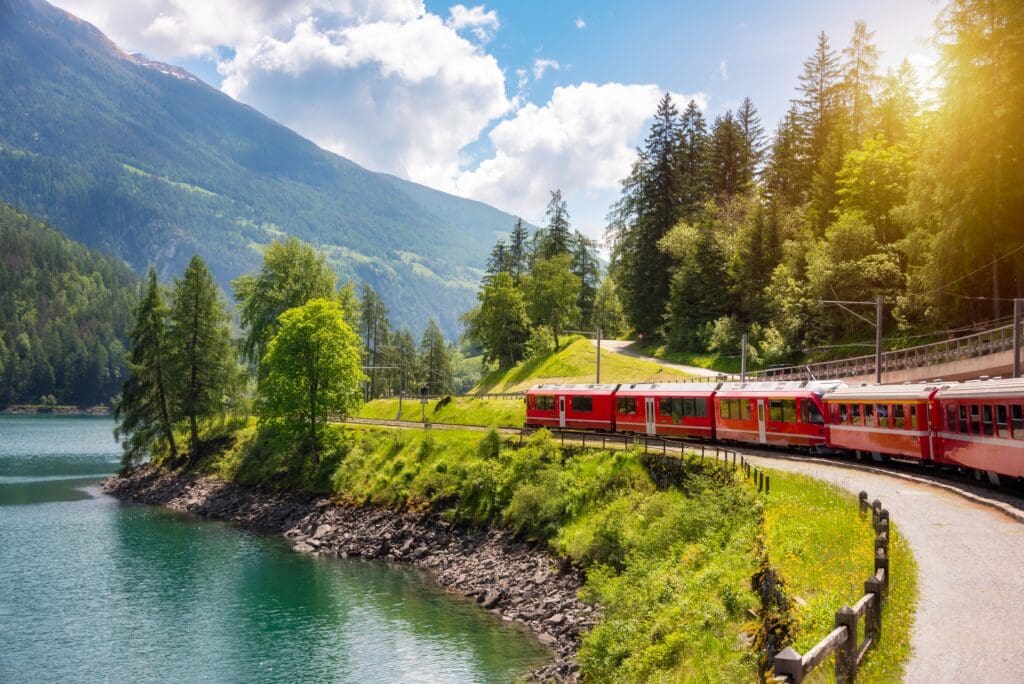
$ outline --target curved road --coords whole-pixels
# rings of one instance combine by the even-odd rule
[[[630,340],[601,340],[601,350],[620,354],[631,357],[641,359],[697,377],[713,379],[718,378],[721,374],[716,371],[698,367],[674,363],[642,354],[630,348],[634,342]],[[597,341],[591,337],[591,343],[596,346]]]
[[[853,493],[866,490],[872,500],[878,498],[890,512],[892,521],[911,546],[918,565],[919,600],[912,636],[913,653],[905,671],[906,682],[1024,682],[1024,525],[1002,512],[931,485],[880,474],[814,462],[752,456],[747,459],[761,467],[805,474],[834,484]]]

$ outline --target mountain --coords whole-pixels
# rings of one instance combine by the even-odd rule
[[[137,298],[139,280],[130,268],[118,260],[77,244],[57,231],[0,203],[0,408],[13,403],[37,403],[50,396],[59,403],[90,406],[106,402],[118,392],[126,372],[125,351],[132,322],[131,310]]]
[[[385,298],[395,322],[419,330],[433,314],[450,337],[458,332],[457,316],[470,306],[488,253],[497,236],[507,234],[515,218],[494,208],[369,170],[329,152],[203,82],[183,69],[123,52],[93,26],[40,0],[0,0],[0,199],[53,224],[74,239],[121,258],[141,272],[152,262],[164,280],[180,272],[194,251],[204,256],[221,285],[260,264],[260,246],[277,236],[289,233],[325,249],[342,276],[368,282]]]

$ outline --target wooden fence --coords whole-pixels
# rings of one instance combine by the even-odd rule
[[[869,505],[867,493],[862,491],[859,496],[859,505],[862,513],[870,509],[876,537],[874,545],[874,571],[864,584],[864,594],[853,607],[843,606],[835,615],[835,629],[803,655],[789,646],[775,656],[773,664],[775,681],[790,684],[800,684],[807,675],[831,655],[835,654],[835,681],[840,684],[852,683],[867,652],[876,645],[881,634],[883,609],[887,597],[890,575],[889,558],[889,514],[877,499]],[[859,622],[864,619],[864,639],[858,643]]]

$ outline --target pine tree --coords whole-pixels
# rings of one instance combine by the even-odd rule
[[[508,248],[509,270],[516,285],[520,283],[522,277],[528,272],[530,255],[529,238],[528,232],[523,223],[522,219],[518,217],[509,238]]]
[[[920,110],[917,79],[913,68],[908,60],[904,59],[896,71],[890,67],[881,81],[881,87],[874,116],[876,129],[891,143],[899,143],[907,137],[910,123],[916,119]]]
[[[742,133],[744,142],[743,157],[743,178],[752,183],[759,175],[764,158],[766,144],[763,127],[757,110],[751,99],[747,97],[742,102],[736,113],[736,119]]]
[[[677,212],[677,219],[692,221],[700,214],[710,194],[710,176],[709,172],[710,142],[704,117],[695,100],[690,100],[679,121],[679,149],[677,154],[680,191],[677,201],[679,205]]]
[[[877,46],[872,43],[874,32],[868,31],[865,22],[856,20],[854,31],[849,45],[843,50],[844,62],[842,66],[843,80],[842,89],[855,142],[867,134],[873,105],[873,97],[879,81],[877,67],[879,52]]]
[[[428,388],[428,393],[437,395],[451,393],[453,385],[453,372],[449,352],[442,333],[436,321],[431,317],[423,333],[420,346],[420,359],[419,364],[423,374],[423,379]]]
[[[747,189],[752,177],[748,175],[746,164],[746,143],[743,133],[732,112],[728,111],[722,116],[715,119],[711,136],[709,173],[711,193],[720,201],[726,202]]]
[[[495,275],[500,272],[511,272],[512,268],[510,253],[508,248],[504,240],[498,240],[493,249],[488,259],[485,271],[484,281],[487,282]]]
[[[765,193],[769,200],[785,207],[794,207],[803,204],[806,200],[807,186],[801,179],[806,161],[801,142],[804,138],[804,132],[799,121],[799,116],[794,104],[788,111],[785,117],[778,127],[772,146],[771,157],[765,172]]]
[[[223,414],[226,397],[231,390],[235,366],[235,352],[230,337],[229,318],[225,304],[219,295],[211,273],[202,259],[196,254],[190,261],[182,279],[176,279],[173,293],[168,338],[171,351],[173,385],[175,389],[175,416],[188,419],[190,434],[190,462],[194,463],[199,455],[199,421]]]
[[[131,347],[128,357],[130,375],[124,383],[121,396],[114,406],[115,436],[121,440],[124,453],[122,463],[127,471],[152,451],[157,440],[164,439],[172,461],[177,458],[177,446],[174,438],[171,405],[169,368],[170,364],[167,340],[168,311],[157,283],[155,270],[150,267],[148,280],[139,303],[134,310],[135,324],[131,332]]]
[[[572,273],[580,280],[580,288],[576,303],[580,313],[577,325],[583,329],[589,329],[593,324],[594,308],[597,291],[600,280],[600,268],[596,253],[597,247],[596,243],[577,231],[574,235],[573,241],[572,264]]]
[[[368,400],[378,396],[381,389],[382,379],[387,377],[387,373],[381,373],[378,367],[386,365],[383,361],[382,355],[387,342],[391,326],[386,305],[369,284],[364,283],[362,287],[360,328],[364,344],[364,359],[369,379],[365,398]]]
[[[551,192],[551,197],[546,210],[546,225],[538,250],[542,258],[550,258],[560,255],[570,253],[572,236],[567,205],[563,199],[561,191],[557,190]]]
[[[816,49],[813,55],[804,62],[804,72],[800,75],[798,89],[803,96],[795,101],[797,118],[802,134],[801,146],[805,162],[800,177],[801,187],[808,188],[814,172],[832,133],[841,100],[840,78],[841,70],[835,52],[831,49],[827,35],[822,31],[819,35]]]

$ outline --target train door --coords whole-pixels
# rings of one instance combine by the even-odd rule
[[[645,400],[645,408],[646,430],[648,435],[656,435],[655,407],[655,399],[651,397],[647,397]]]
[[[559,413],[559,427],[564,429],[566,426],[566,415],[565,396],[559,396],[559,401],[558,405]]]
[[[758,431],[759,443],[764,444],[767,442],[766,429],[766,400],[762,399],[756,400],[757,406]]]

